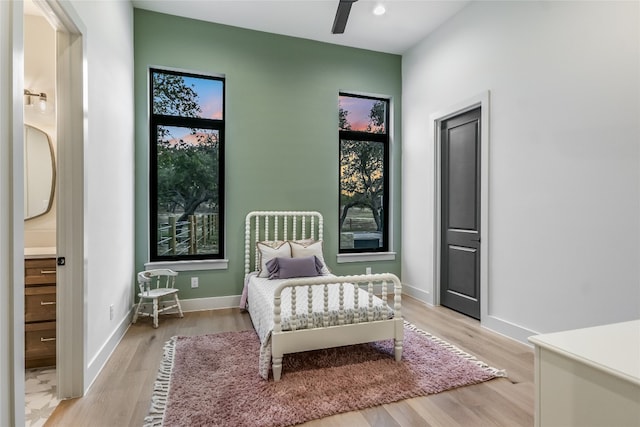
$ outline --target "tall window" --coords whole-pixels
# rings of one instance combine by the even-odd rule
[[[340,193],[340,248],[339,253],[388,251],[388,239],[389,167],[389,138],[388,134],[389,112],[389,100],[385,99],[340,93],[339,98]]]
[[[195,260],[223,258],[224,220],[224,78],[158,69],[150,69],[150,239],[150,261]]]

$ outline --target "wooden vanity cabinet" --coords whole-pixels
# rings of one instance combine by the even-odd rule
[[[55,366],[56,362],[56,258],[35,258],[33,259],[25,259],[25,368],[31,368],[49,366]]]

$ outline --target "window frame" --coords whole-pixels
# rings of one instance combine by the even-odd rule
[[[382,143],[383,147],[383,186],[382,209],[384,213],[382,235],[382,245],[374,248],[341,248],[341,238],[342,230],[338,221],[338,256],[356,256],[360,254],[390,254],[390,226],[391,210],[390,201],[391,163],[390,159],[391,153],[391,123],[390,119],[391,105],[391,98],[378,95],[367,95],[348,92],[340,91],[339,96],[355,98],[367,99],[375,101],[382,101],[386,103],[385,114],[385,133],[377,133],[362,131],[356,131],[338,129],[338,195],[339,199],[338,204],[339,208],[338,219],[340,222],[342,204],[340,200],[342,191],[341,172],[342,141],[356,141],[365,142]]]
[[[225,76],[173,69],[154,66],[148,68],[149,149],[149,261],[153,264],[192,261],[199,262],[224,260],[225,250],[225,131],[226,105],[226,80]],[[159,126],[192,128],[218,131],[218,253],[211,254],[158,255],[157,247],[158,235],[158,130]],[[154,114],[153,73],[160,73],[201,79],[216,80],[222,82],[222,119],[211,119],[195,117]]]

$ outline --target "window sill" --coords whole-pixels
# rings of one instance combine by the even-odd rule
[[[396,256],[396,252],[377,252],[373,253],[361,253],[339,254],[337,256],[337,262],[340,263],[363,262],[376,261],[391,261],[395,260]]]
[[[167,268],[176,271],[212,270],[217,270],[228,269],[228,259],[223,259],[217,260],[201,260],[179,261],[149,262],[145,264],[145,269],[152,269]]]

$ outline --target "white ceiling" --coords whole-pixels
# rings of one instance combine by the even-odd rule
[[[132,0],[134,7],[174,15],[250,29],[389,53],[401,54],[414,45],[468,4],[470,0],[360,0],[353,4],[344,34],[332,34],[331,30],[339,0],[136,0]],[[377,4],[383,4],[387,11],[383,16],[377,16],[371,13]]]

